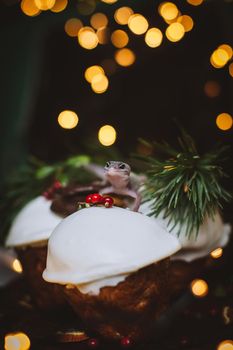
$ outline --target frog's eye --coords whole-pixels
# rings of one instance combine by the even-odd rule
[[[105,166],[107,168],[109,168],[110,164],[110,162],[107,162]]]
[[[119,165],[120,170],[121,169],[125,169],[125,164],[123,163]]]

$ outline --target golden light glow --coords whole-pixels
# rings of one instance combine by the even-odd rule
[[[170,24],[167,28],[165,33],[169,41],[176,42],[182,39],[185,33],[185,30],[182,24],[177,22]]]
[[[101,66],[102,66],[105,72],[105,74],[109,75],[113,75],[116,71],[117,67],[116,62],[112,59],[106,59],[101,62]]]
[[[122,30],[116,30],[112,33],[111,38],[111,40],[114,46],[118,48],[122,48],[126,46],[128,44],[129,40],[128,36],[126,32]]]
[[[130,16],[128,21],[128,25],[130,29],[134,34],[139,35],[144,34],[147,30],[149,25],[147,19],[143,16],[140,14],[134,14]]]
[[[78,39],[80,46],[81,46],[86,49],[90,50],[95,48],[98,44],[99,41],[97,36],[93,29],[90,27],[84,27],[80,29],[78,33]]]
[[[76,113],[70,110],[65,110],[61,112],[58,117],[58,122],[61,127],[65,129],[72,129],[76,127],[78,123],[79,119]]]
[[[95,65],[93,66],[92,66],[86,69],[85,74],[85,78],[90,84],[92,81],[93,77],[99,74],[103,74],[103,75],[105,74],[103,68],[101,66]]]
[[[216,68],[221,68],[225,66],[229,59],[228,53],[224,50],[219,48],[213,52],[210,59],[211,64]]]
[[[159,28],[152,28],[148,30],[145,36],[145,41],[148,46],[152,48],[158,47],[162,43],[163,37],[163,35]]]
[[[201,5],[204,1],[205,0],[187,0],[188,3],[195,6]]]
[[[233,76],[233,64],[232,62],[229,66],[229,73],[231,76],[232,78]]]
[[[231,59],[233,55],[233,51],[231,46],[226,44],[223,44],[219,46],[218,49],[222,49],[223,50],[227,53],[228,57],[228,61],[229,60]]]
[[[118,1],[116,0],[100,0],[103,2],[108,4],[112,4]]]
[[[217,349],[218,350],[233,350],[233,340],[223,340],[225,341],[221,341],[218,346]]]
[[[210,255],[211,255],[212,258],[216,259],[220,258],[223,254],[223,249],[219,247],[219,248],[216,249],[212,251]]]
[[[231,129],[231,128],[233,124],[233,120],[231,115],[227,113],[222,113],[217,116],[216,121],[217,127],[221,130],[225,131]]]
[[[9,334],[5,336],[5,340],[4,349],[7,350],[29,350],[30,348],[30,340],[28,336],[26,334],[19,332],[20,333],[15,333]]]
[[[106,15],[102,13],[96,13],[92,15],[90,22],[93,28],[98,29],[102,27],[103,27],[107,26],[108,22],[108,19]]]
[[[99,42],[101,44],[107,44],[109,42],[110,36],[110,32],[109,28],[105,27],[102,27],[98,29],[96,34]]]
[[[203,297],[207,295],[208,293],[208,285],[205,280],[200,279],[196,279],[191,282],[191,290],[194,296],[199,297]]]
[[[69,0],[56,0],[55,4],[54,5],[51,9],[52,12],[58,13],[62,11],[67,7],[68,1]]]
[[[21,3],[21,8],[22,12],[28,16],[32,16],[31,17],[39,15],[41,12],[41,10],[35,5],[34,1],[30,0],[22,0]]]
[[[170,2],[163,2],[159,7],[159,14],[166,20],[170,21],[175,19],[179,15],[179,11],[177,7],[174,3]]]
[[[187,32],[191,31],[194,25],[193,19],[189,16],[187,15],[183,15],[179,17],[178,16],[177,22],[182,24],[184,28],[185,32]]]
[[[115,59],[118,64],[125,67],[132,65],[135,61],[136,58],[134,52],[131,50],[127,48],[122,48],[124,49],[119,49],[115,54]]]
[[[18,273],[22,273],[23,271],[22,265],[21,264],[19,260],[18,259],[14,259],[12,266],[13,270]]]
[[[71,37],[76,37],[78,35],[79,31],[83,26],[83,25],[82,21],[76,18],[72,18],[68,20],[67,20],[65,24],[65,30],[67,34]]]
[[[101,74],[96,74],[92,79],[91,83],[91,87],[94,92],[99,94],[103,93],[108,89],[109,83],[108,79],[105,75]]]
[[[106,146],[110,146],[114,144],[116,140],[117,134],[115,128],[110,125],[104,125],[99,129],[98,136],[99,141],[102,145]]]
[[[208,97],[213,98],[219,96],[221,89],[220,84],[219,86],[218,82],[214,81],[208,81],[205,83],[204,90],[205,93]]]
[[[134,12],[130,7],[121,7],[115,11],[114,18],[117,23],[121,25],[125,25],[128,24],[128,21],[130,17]]]
[[[34,0],[34,2],[38,9],[44,11],[52,9],[55,4],[55,1],[57,0]]]

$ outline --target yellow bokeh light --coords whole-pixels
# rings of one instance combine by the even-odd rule
[[[159,12],[162,17],[166,20],[170,21],[175,19],[179,15],[179,11],[177,7],[174,3],[170,2],[163,2],[159,7]]]
[[[108,43],[109,41],[110,36],[110,32],[109,28],[105,27],[102,27],[98,29],[96,34],[98,39],[99,43],[103,45]]]
[[[91,87],[94,92],[99,94],[103,93],[108,89],[109,83],[108,79],[105,75],[101,74],[96,74],[92,79],[91,83]]]
[[[114,144],[116,140],[117,134],[115,128],[110,125],[104,125],[99,129],[98,136],[99,141],[102,145],[106,146],[110,146]]]
[[[116,0],[100,0],[103,2],[108,4],[112,4],[118,1]]]
[[[208,285],[205,280],[200,279],[196,279],[191,282],[191,290],[194,296],[199,297],[203,297],[207,295],[208,293]]]
[[[223,340],[225,341],[221,341],[218,346],[217,349],[218,350],[233,350],[233,340]]]
[[[65,24],[65,30],[67,34],[71,37],[76,37],[78,35],[79,31],[83,26],[83,25],[82,21],[76,18],[72,18],[68,20],[67,20]]]
[[[216,68],[221,68],[225,66],[229,59],[228,53],[224,50],[219,48],[213,52],[210,59],[211,64]]]
[[[128,21],[128,25],[130,29],[134,34],[139,35],[144,34],[147,30],[149,25],[147,19],[143,16],[140,14],[134,14],[130,16]]]
[[[32,16],[31,17],[39,15],[41,12],[41,10],[35,5],[34,1],[30,0],[22,0],[21,3],[21,8],[22,12],[28,16]]]
[[[29,350],[30,348],[30,340],[28,336],[26,334],[19,332],[20,333],[15,333],[9,334],[5,336],[5,340],[4,349],[7,350]]]
[[[176,22],[169,25],[166,30],[166,35],[169,41],[176,42],[182,39],[185,33],[185,30],[182,24],[177,22]]]
[[[121,25],[125,25],[128,24],[128,21],[130,17],[134,12],[130,7],[121,7],[115,11],[114,18],[117,23]]]
[[[80,29],[78,33],[78,41],[80,45],[81,46],[86,49],[90,50],[95,48],[98,44],[99,41],[97,36],[93,29],[90,27],[84,27]]]
[[[101,62],[101,66],[102,66],[105,72],[105,74],[109,75],[113,75],[116,71],[117,67],[116,62],[112,59],[106,59]]]
[[[201,5],[204,1],[205,0],[187,0],[188,3],[195,6]]]
[[[191,31],[194,25],[193,19],[189,16],[187,15],[183,15],[179,17],[178,16],[177,22],[182,24],[184,28],[185,32],[187,32]]]
[[[216,121],[217,127],[221,130],[225,131],[231,129],[231,128],[233,124],[233,120],[231,115],[227,113],[222,113],[217,116]]]
[[[231,59],[233,55],[233,51],[231,46],[226,44],[223,44],[221,45],[217,48],[223,50],[227,53],[228,57],[228,61],[229,60]]]
[[[127,48],[122,48],[124,49],[119,49],[115,54],[115,59],[118,64],[124,67],[126,67],[132,65],[135,61],[136,58],[134,52],[131,50]]]
[[[111,40],[114,46],[118,48],[122,48],[126,46],[128,44],[129,40],[128,36],[126,32],[122,30],[116,30],[112,33],[111,38]]]
[[[232,62],[229,66],[229,73],[231,76],[232,78],[233,76],[233,64]]]
[[[76,127],[78,123],[79,119],[76,113],[70,110],[65,110],[61,112],[58,117],[58,122],[61,127],[65,129],[72,129]]]
[[[14,259],[12,266],[13,270],[18,273],[22,273],[23,271],[22,265],[21,264],[19,260],[18,259]]]
[[[68,0],[56,0],[55,4],[54,5],[51,9],[52,12],[58,13],[62,11],[66,8],[68,4]]]
[[[90,22],[93,28],[98,29],[102,27],[103,27],[107,26],[108,22],[108,19],[106,15],[102,13],[96,13],[92,15]]]
[[[163,35],[159,28],[152,28],[148,30],[145,36],[145,41],[148,46],[152,48],[155,48],[161,45],[163,39]]]
[[[219,247],[220,248],[217,248],[210,253],[211,257],[215,259],[216,259],[220,258],[223,254],[223,249]]]
[[[95,65],[93,66],[92,66],[86,69],[85,74],[85,79],[90,83],[91,83],[93,78],[97,75],[100,74],[104,75],[105,74],[103,68],[101,66]]]
[[[33,0],[31,1],[35,1],[34,2],[38,9],[44,11],[52,9],[55,4],[56,0]]]

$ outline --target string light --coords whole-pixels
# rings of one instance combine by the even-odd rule
[[[31,345],[29,337],[25,334],[21,332],[17,333],[8,334],[5,336],[5,340],[4,349],[7,350],[26,350],[30,349],[30,345]]]
[[[72,129],[76,127],[78,123],[79,119],[76,113],[70,110],[65,110],[61,112],[58,117],[58,122],[61,127],[65,129]]]
[[[233,76],[233,64],[232,62],[229,66],[229,73],[232,78]]]
[[[178,16],[177,22],[182,24],[184,28],[185,32],[187,32],[191,31],[194,25],[193,19],[189,16],[187,15],[183,15],[179,17]]]
[[[34,0],[34,2],[38,9],[44,11],[52,9],[55,4],[55,1],[57,0]]]
[[[229,59],[228,53],[224,50],[220,48],[219,48],[213,52],[210,59],[211,64],[216,68],[221,68],[225,66]]]
[[[56,0],[55,4],[54,5],[51,9],[52,12],[58,13],[62,11],[67,7],[68,1],[69,0]]]
[[[226,53],[228,57],[228,61],[229,60],[231,59],[233,55],[233,51],[231,46],[227,44],[223,44],[219,46],[218,49],[224,50]]]
[[[139,35],[144,34],[147,30],[149,25],[147,19],[143,16],[140,14],[134,14],[130,16],[128,21],[128,25],[130,29],[134,34]]]
[[[216,259],[220,258],[223,254],[223,249],[219,247],[219,248],[216,249],[211,252],[210,254],[212,258]]]
[[[110,32],[109,28],[105,27],[102,27],[98,29],[96,34],[99,42],[99,44],[107,44],[109,41],[110,36]]]
[[[161,4],[160,3],[159,10],[158,8],[159,13],[165,20],[170,21],[176,19],[179,14],[179,11],[177,7],[174,3],[170,2],[165,2]]]
[[[109,83],[108,79],[105,75],[101,74],[96,74],[92,79],[91,83],[91,87],[94,92],[99,94],[103,93],[108,89]]]
[[[121,25],[127,25],[130,17],[134,12],[130,7],[122,7],[118,9],[117,9],[114,14],[114,18],[117,23]]]
[[[216,121],[217,127],[221,130],[225,131],[231,129],[231,128],[233,124],[233,120],[231,115],[227,113],[222,113],[217,116]]]
[[[152,28],[148,30],[145,36],[145,41],[148,46],[152,48],[155,48],[161,45],[163,39],[163,35],[159,28]]]
[[[83,25],[82,21],[76,18],[72,18],[68,20],[67,20],[65,24],[65,32],[71,37],[75,37],[77,36],[79,31],[83,26]]]
[[[115,54],[115,59],[118,64],[124,67],[126,67],[132,65],[135,61],[136,58],[134,52],[131,50],[127,48],[122,48],[124,49],[119,49]]]
[[[116,30],[112,33],[111,38],[111,40],[114,46],[118,48],[122,48],[126,46],[128,44],[129,40],[128,36],[126,32],[122,30]]]
[[[34,1],[30,0],[22,0],[21,3],[21,8],[22,12],[28,16],[32,17],[35,16],[39,15],[41,12],[41,10],[35,5]]]
[[[18,273],[22,273],[23,271],[22,265],[21,264],[19,260],[18,259],[14,259],[12,266],[13,270]]]
[[[218,346],[217,349],[218,350],[233,350],[233,340],[223,340],[225,341],[221,341]]]
[[[99,129],[98,136],[99,141],[102,145],[106,146],[110,146],[114,144],[116,140],[117,135],[116,131],[113,126],[109,125],[104,125]]]
[[[188,3],[194,6],[198,6],[202,4],[204,0],[187,0]]]
[[[92,15],[90,22],[93,28],[97,29],[96,30],[102,27],[106,27],[108,23],[108,19],[106,15],[102,13],[96,13]]]
[[[108,4],[112,4],[118,1],[116,0],[100,0],[103,2]]]
[[[207,295],[208,293],[208,285],[205,280],[200,279],[196,279],[191,282],[191,290],[194,296],[199,297],[203,297]]]
[[[89,50],[93,49],[97,46],[99,41],[97,36],[93,29],[94,28],[88,27],[87,26],[82,28],[81,28],[78,33],[78,41],[81,47],[82,47]]]
[[[182,39],[185,33],[185,31],[183,25],[180,23],[176,22],[171,24],[167,27],[167,28],[165,33],[169,41],[170,40],[172,42],[176,42]]]
[[[92,66],[86,69],[85,73],[84,76],[85,74],[85,78],[90,84],[92,81],[93,77],[99,74],[103,74],[104,76],[104,71],[102,67],[97,65],[93,65],[95,66]]]

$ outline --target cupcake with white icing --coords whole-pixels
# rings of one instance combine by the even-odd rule
[[[47,262],[46,268],[42,277],[48,282],[59,284],[74,310],[85,323],[87,327],[110,339],[116,339],[126,336],[136,339],[144,336],[150,331],[153,323],[167,306],[168,297],[167,284],[169,257],[180,249],[179,241],[151,219],[145,216],[126,209],[118,208],[93,207],[80,210],[62,221],[53,232],[49,240]]]

